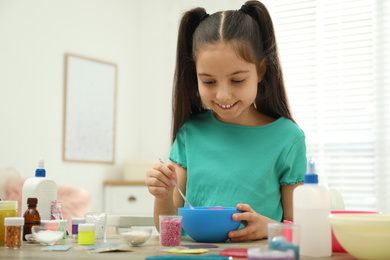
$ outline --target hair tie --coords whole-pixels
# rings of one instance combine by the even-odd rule
[[[209,14],[205,12],[201,14],[200,17],[200,21],[202,21],[208,17],[209,15]]]
[[[241,11],[245,13],[246,14],[250,15],[250,8],[248,6],[244,5],[243,4],[239,11]]]

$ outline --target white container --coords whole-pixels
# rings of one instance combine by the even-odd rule
[[[52,201],[57,200],[57,186],[53,179],[47,178],[43,163],[43,159],[40,159],[37,170],[36,169],[35,177],[27,179],[23,185],[22,196],[22,212],[25,212],[27,208],[27,204],[26,203],[28,198],[33,198],[33,197],[38,199],[37,209],[40,214],[42,220],[51,220],[51,207]]]
[[[331,211],[343,211],[345,210],[345,206],[343,198],[341,194],[338,190],[330,188],[329,189],[331,204]]]
[[[309,162],[309,173],[305,175],[305,184],[295,188],[293,192],[293,218],[294,224],[300,225],[300,254],[302,255],[314,257],[326,257],[331,256],[332,252],[331,237],[331,225],[328,219],[331,209],[330,193],[327,187],[318,185],[318,176],[314,172],[314,163],[311,159]]]

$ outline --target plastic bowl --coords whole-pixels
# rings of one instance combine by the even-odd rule
[[[33,226],[32,229],[32,234],[35,240],[42,245],[53,245],[57,243],[59,241],[64,238],[64,235],[66,231],[66,227],[64,226],[60,226],[55,230],[54,231],[52,227],[38,226]]]
[[[333,214],[329,216],[329,218],[332,225],[335,236],[343,248],[350,254],[356,258],[361,259],[390,259],[390,248],[389,244],[390,238],[390,215],[374,214]]]
[[[132,227],[134,228],[121,228],[119,229],[119,233],[123,240],[128,244],[134,246],[138,246],[144,244],[150,237],[152,233],[152,228],[151,228]]]
[[[233,214],[243,212],[238,210],[234,207],[195,207],[195,209],[191,209],[187,207],[183,207],[178,209],[178,215],[182,216],[182,227],[189,236],[196,241],[199,242],[213,243],[224,242],[228,239],[228,233],[239,228],[241,221],[235,221],[231,218]]]
[[[332,238],[332,251],[335,252],[346,252],[346,251],[340,244],[335,236],[332,228],[331,236]],[[379,212],[369,211],[331,211],[332,214],[379,214]]]

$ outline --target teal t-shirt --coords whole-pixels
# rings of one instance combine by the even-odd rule
[[[304,175],[306,171],[306,153],[305,136],[302,130],[292,121],[282,117],[271,123],[264,126],[245,126],[226,123],[217,120],[210,110],[192,118],[183,125],[178,132],[170,153],[170,160],[182,166],[187,169],[187,177],[186,196],[193,206],[202,206],[211,207],[215,206],[234,207],[239,203],[249,204],[258,213],[278,221],[282,220],[283,213],[281,201],[281,185],[295,184],[304,181]]]

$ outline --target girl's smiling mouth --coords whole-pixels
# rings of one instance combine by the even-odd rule
[[[225,105],[217,103],[216,103],[220,108],[228,110],[226,109],[230,109],[234,107],[238,102],[234,102],[236,103]]]

